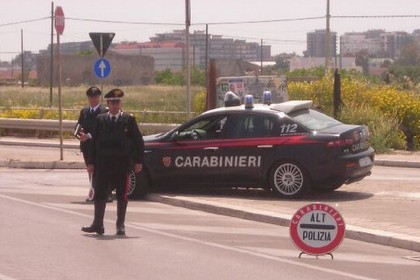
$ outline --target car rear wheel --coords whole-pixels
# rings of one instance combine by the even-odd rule
[[[270,183],[273,190],[281,197],[294,198],[302,196],[306,192],[309,187],[309,179],[303,167],[298,164],[290,162],[281,162],[274,165],[270,174]]]
[[[143,170],[138,174],[137,174],[132,170],[131,169],[128,175],[128,198],[132,199],[136,199],[143,198],[147,193],[150,189],[150,182],[147,170]]]

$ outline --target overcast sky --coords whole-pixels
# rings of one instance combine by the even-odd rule
[[[300,55],[306,48],[306,33],[325,28],[325,18],[253,24],[213,24],[216,23],[309,18],[326,16],[326,0],[191,0],[191,30],[205,30],[205,23],[209,23],[209,33],[258,42],[262,39],[268,44],[272,44],[272,54],[284,52],[295,52]],[[61,37],[61,42],[73,42],[90,40],[88,32],[116,32],[115,43],[126,40],[144,42],[156,33],[169,32],[174,29],[183,29],[185,20],[185,0],[62,0],[53,2],[55,6],[62,6],[66,18],[64,33]],[[24,49],[36,52],[47,47],[50,42],[50,19],[44,19],[39,21],[19,24],[6,25],[12,23],[49,17],[51,13],[51,0],[0,0],[0,60],[10,61],[21,50],[21,29],[23,29]],[[364,31],[371,29],[384,29],[388,31],[404,31],[411,32],[416,29],[420,29],[420,0],[331,0],[331,16],[396,15],[419,15],[415,18],[371,18],[367,19],[355,18],[349,19],[331,18],[331,30],[341,35],[345,32]],[[102,23],[76,20],[77,19],[89,19],[113,21],[157,23],[168,23],[175,25]]]

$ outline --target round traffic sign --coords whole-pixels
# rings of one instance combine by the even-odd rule
[[[55,10],[55,23],[54,23],[56,31],[58,35],[62,35],[64,30],[65,24],[65,19],[63,10],[61,6],[57,6]]]
[[[109,75],[111,71],[111,67],[110,63],[107,59],[103,58],[101,58],[97,60],[94,65],[94,71],[97,77],[100,78],[105,78]]]
[[[297,211],[293,216],[291,220],[289,229],[291,238],[295,245],[299,249],[308,254],[315,255],[320,255],[327,254],[335,250],[341,243],[345,234],[345,223],[342,217],[338,211],[327,204],[315,203],[313,204],[308,204]]]

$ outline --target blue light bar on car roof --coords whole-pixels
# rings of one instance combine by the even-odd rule
[[[254,107],[253,102],[253,96],[251,95],[246,95],[244,100],[245,108],[248,109],[252,109]]]
[[[263,104],[265,104],[270,105],[272,100],[272,96],[271,91],[264,91],[263,94]]]
[[[311,100],[296,100],[292,101],[287,101],[282,103],[274,104],[270,105],[270,109],[282,112],[288,114],[295,111],[303,109],[308,109],[312,107],[313,101]]]

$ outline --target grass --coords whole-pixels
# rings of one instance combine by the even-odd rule
[[[179,86],[172,86],[152,85],[150,86],[129,86],[121,88],[125,94],[123,105],[124,110],[128,112],[133,112],[139,121],[144,122],[179,123],[185,121],[186,103],[186,91],[185,87]],[[50,92],[49,88],[41,87],[28,87],[22,88],[18,86],[11,86],[0,88],[0,107],[3,108],[0,113],[0,117],[17,118],[41,118],[54,119],[58,118],[58,88],[53,88],[53,102],[50,110],[39,111],[42,108],[50,108]],[[61,92],[62,94],[62,107],[64,111],[63,119],[77,119],[80,109],[87,104],[85,92],[88,86],[81,86],[79,87],[63,87]],[[206,90],[201,87],[191,87],[193,99],[199,93]],[[146,111],[152,111],[169,112],[164,114],[160,113],[153,114]],[[112,88],[106,87],[103,91],[105,93]],[[168,113],[174,111],[182,113]]]

